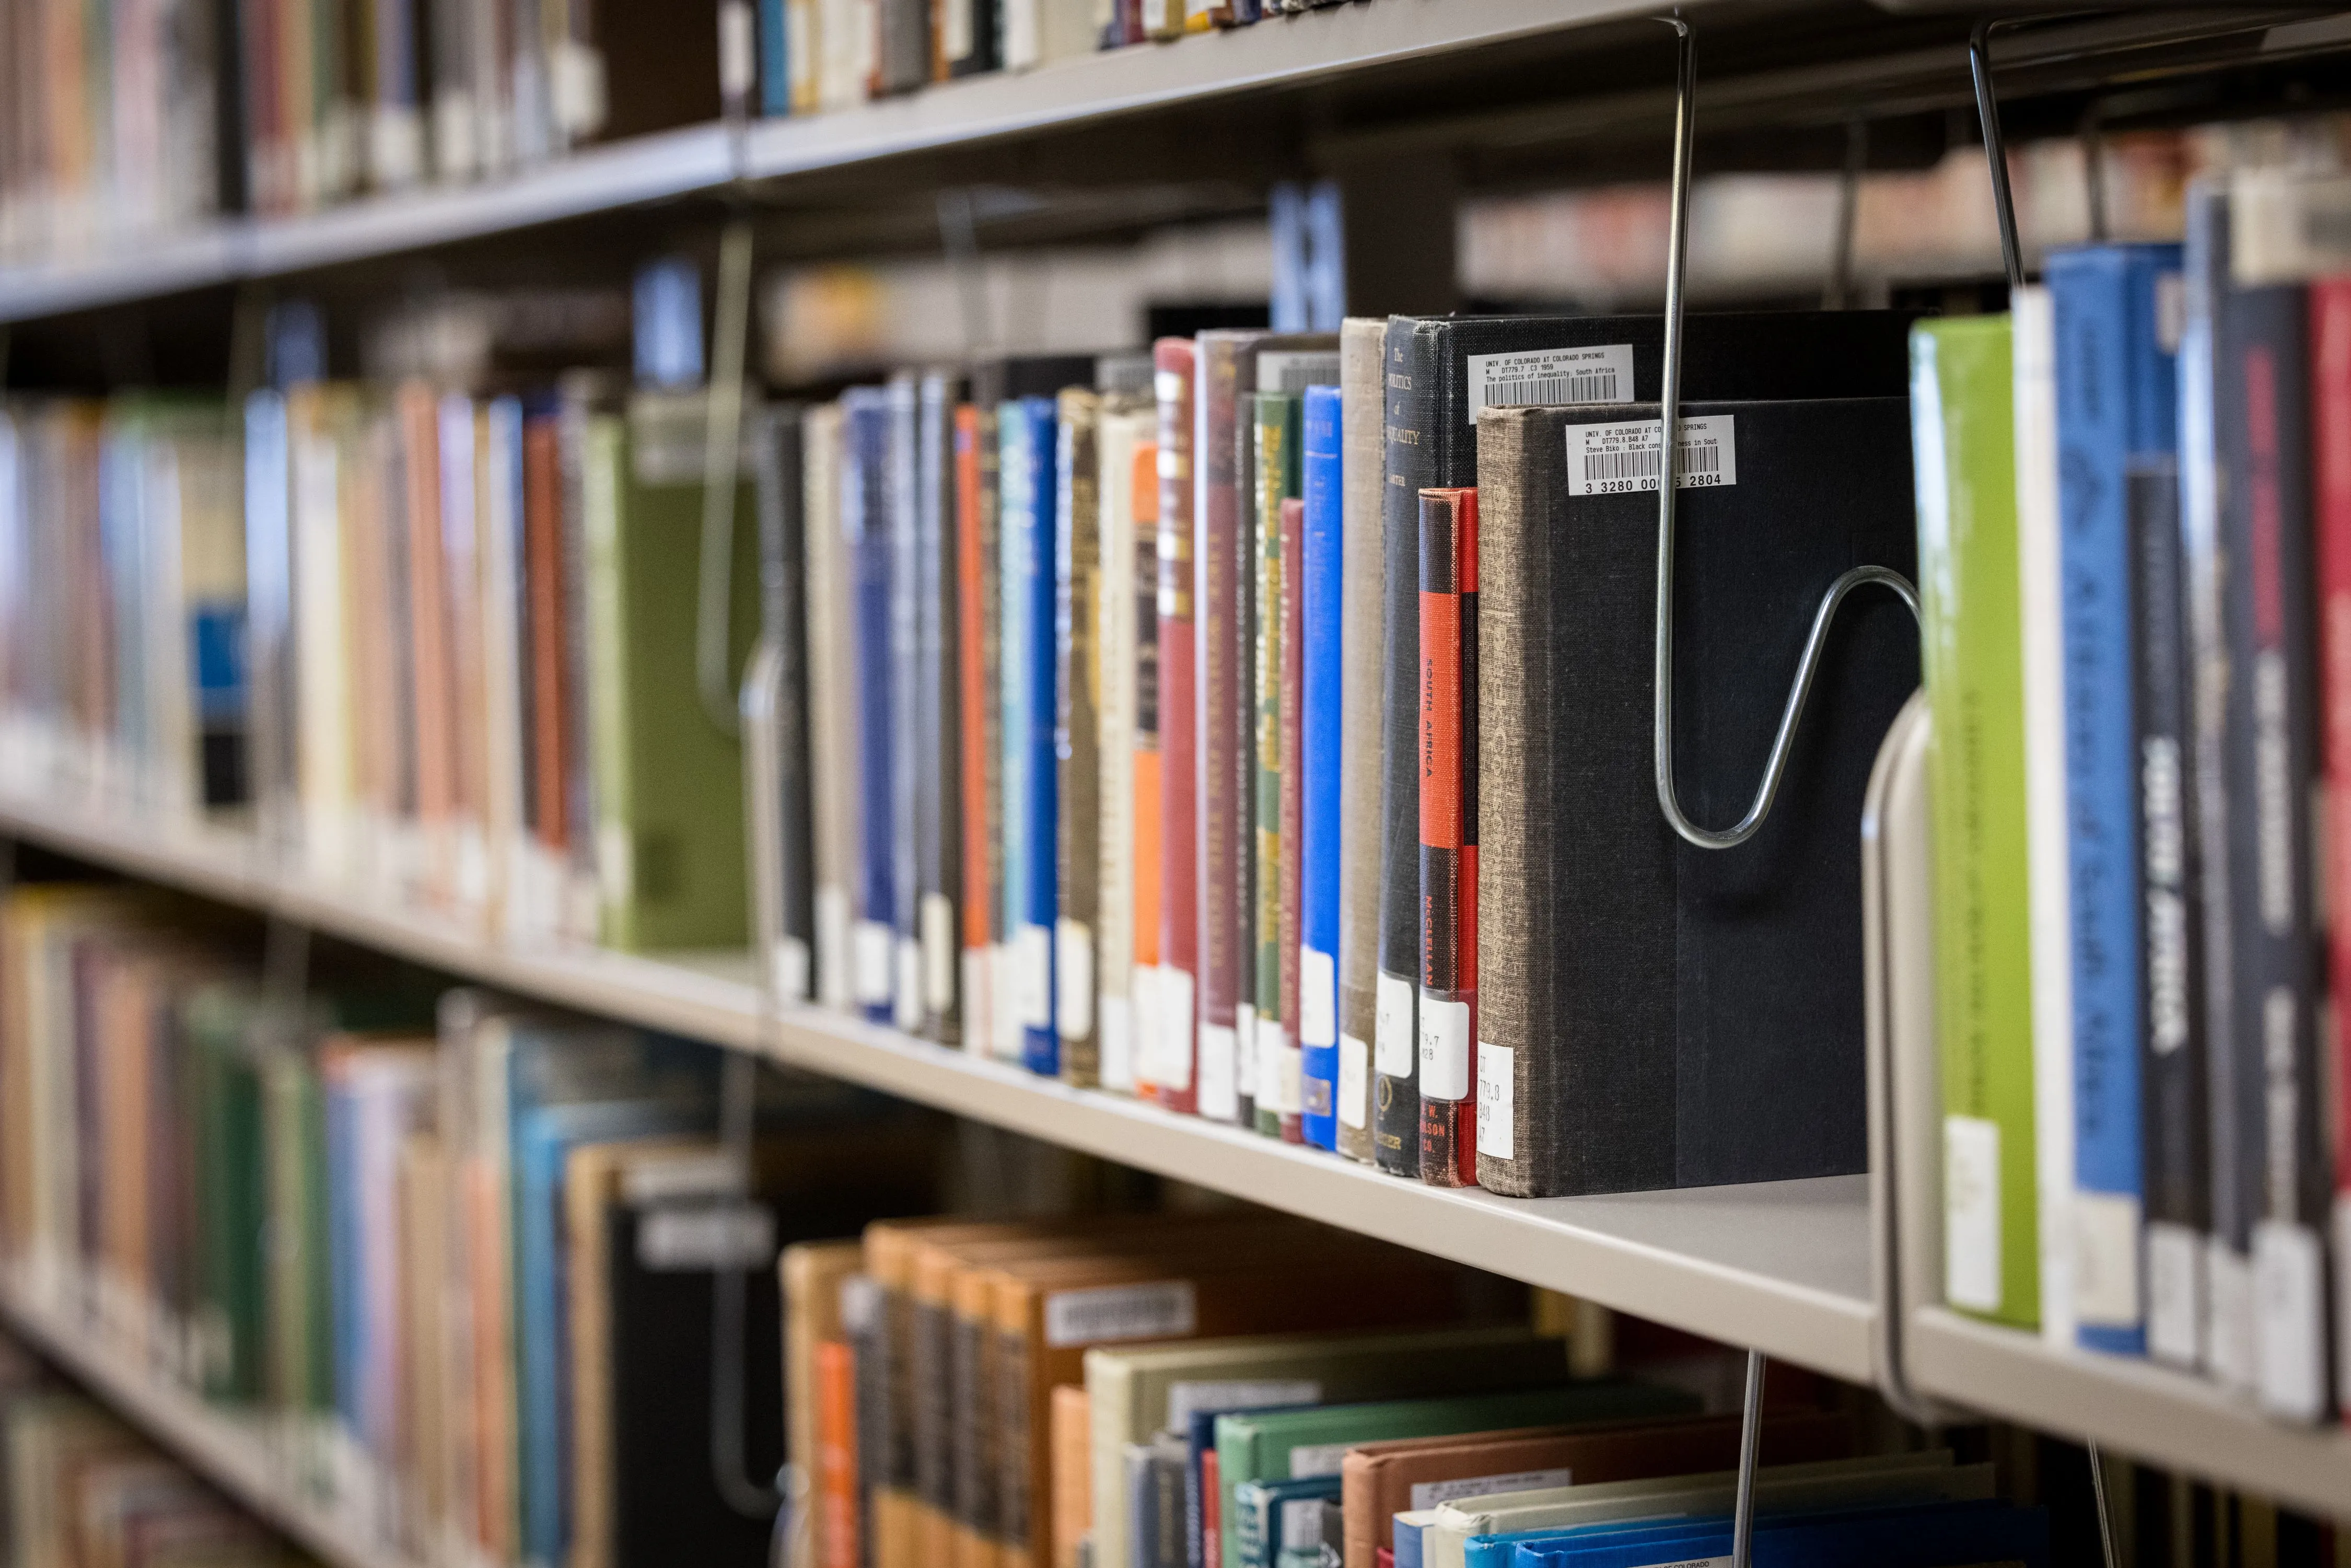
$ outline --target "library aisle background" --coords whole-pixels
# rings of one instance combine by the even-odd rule
[[[0,0],[0,1529],[18,1568],[751,1568],[2342,1567],[2351,1550],[2351,1073],[2334,1000],[2351,982],[2351,16],[2319,6],[1973,7],[1923,0]]]

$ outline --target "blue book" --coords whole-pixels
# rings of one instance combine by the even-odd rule
[[[1302,1082],[1302,1132],[1308,1145],[1335,1149],[1338,1047],[1335,959],[1339,940],[1343,543],[1340,390],[1333,385],[1312,385],[1303,394],[1302,486],[1303,504],[1301,810],[1300,990],[1298,1013]]]
[[[789,32],[786,0],[758,0],[758,9],[759,100],[759,113],[771,117],[789,115],[791,109]]]
[[[1025,845],[1017,883],[1008,863],[1007,883],[1020,888],[1014,959],[1026,1066],[1040,1075],[1059,1076],[1061,1044],[1054,1014],[1054,936],[1058,907],[1057,702],[1055,658],[1058,410],[1054,399],[1031,395],[1008,407],[1005,423],[1020,426],[1017,476],[1013,447],[1006,447],[1000,528],[1012,557],[1006,574],[1008,610],[1003,639],[1008,679],[1017,656],[1019,685],[1007,707],[1020,714],[1021,787],[1018,794],[1006,783],[1006,817],[1019,816]],[[1018,630],[1011,620],[1011,600],[1019,600]]]
[[[1019,401],[1010,401],[998,406],[997,425],[998,461],[998,594],[999,599],[998,687],[1002,861],[1000,928],[1006,938],[998,984],[1010,987],[1015,1000],[1005,1015],[1025,1031],[1028,1025],[1029,982],[1022,967],[1039,956],[1021,943],[1027,906],[1027,862],[1030,851],[1024,810],[1029,758],[1029,601],[1025,571],[1027,540],[1017,519],[1032,513],[1040,480],[1035,437]],[[1050,965],[1050,941],[1042,960]]]
[[[2139,1044],[2142,1037],[2140,802],[2130,585],[2137,567],[2126,493],[2132,467],[2178,453],[2177,369],[2162,322],[2162,296],[2180,277],[2181,248],[2174,245],[2098,246],[2053,253],[2044,269],[2054,320],[2060,595],[2071,916],[2076,1335],[2083,1347],[2133,1355],[2145,1353],[2144,1303],[2137,1266],[2144,1187]]]
[[[897,877],[893,808],[891,601],[891,535],[887,492],[889,396],[882,388],[858,388],[844,393],[845,437],[841,497],[844,546],[850,553],[860,756],[860,817],[865,825],[859,858],[860,917],[852,935],[852,1000],[865,1018],[883,1023],[893,1020]]]
[[[2047,1511],[1997,1502],[1966,1502],[1842,1513],[1757,1519],[1750,1558],[1756,1568],[1939,1568],[1953,1563],[2018,1563],[2028,1568],[2046,1568],[2050,1559]],[[1729,1519],[1720,1516],[1703,1520],[1684,1519],[1624,1528],[1605,1528],[1549,1542],[1522,1542],[1514,1549],[1507,1568],[1652,1568],[1656,1565],[1728,1561],[1733,1543]]]
[[[904,1030],[919,1029],[924,1018],[917,933],[918,667],[922,555],[918,535],[918,376],[901,371],[888,384],[888,417],[883,486],[890,554],[888,601],[891,750],[897,762],[891,779],[889,839],[892,846],[893,976],[893,1022]]]

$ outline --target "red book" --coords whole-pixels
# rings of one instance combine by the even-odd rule
[[[2320,716],[2326,858],[2324,883],[2339,902],[2351,885],[2351,277],[2315,281],[2310,287],[2316,573],[2319,600]],[[2339,1011],[2351,988],[2351,923],[2339,904],[2329,925],[2327,977]],[[2351,1052],[2339,1024],[2331,1040],[2335,1127],[2351,1129]],[[2335,1138],[2335,1178],[2338,1214],[2351,1213],[2351,1135]],[[2351,1290],[2351,1249],[2338,1249],[2336,1291]],[[2343,1406],[2351,1416],[2351,1396]]]
[[[1419,823],[1422,898],[1419,1053],[1422,1179],[1441,1187],[1477,1186],[1473,1059],[1476,1037],[1477,739],[1477,492],[1472,488],[1420,491],[1419,632],[1421,676]]]
[[[859,1568],[860,1560],[854,1351],[846,1342],[826,1340],[816,1347],[817,1402],[817,1458],[813,1504],[820,1516],[821,1568]]]
[[[1279,901],[1280,954],[1279,1007],[1282,1036],[1294,1054],[1301,1037],[1299,1030],[1300,967],[1302,909],[1303,787],[1302,741],[1304,729],[1303,500],[1293,497],[1280,502],[1280,515],[1283,590],[1280,607],[1281,668]],[[1283,1142],[1303,1144],[1302,1108],[1283,1112],[1279,1125]]]
[[[1158,947],[1161,976],[1158,1002],[1165,1018],[1147,1081],[1138,1083],[1144,1096],[1186,1114],[1196,1111],[1199,943],[1196,641],[1194,613],[1194,485],[1195,353],[1192,340],[1170,337],[1154,346],[1158,426],[1157,538],[1159,542],[1157,617],[1161,879]]]
[[[954,465],[960,740],[963,887],[960,973],[966,1050],[985,1057],[992,1052],[990,977],[991,919],[999,904],[989,872],[989,852],[997,835],[987,817],[987,760],[998,752],[998,737],[988,692],[996,674],[987,656],[985,635],[987,595],[983,570],[988,556],[981,534],[981,417],[977,407],[966,403],[955,410]]]

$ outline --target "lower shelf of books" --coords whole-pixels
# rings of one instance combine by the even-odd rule
[[[20,1270],[0,1271],[0,1317],[6,1328],[85,1386],[120,1416],[245,1507],[333,1568],[415,1568],[422,1559],[380,1541],[369,1528],[322,1499],[312,1501],[296,1486],[288,1453],[259,1423],[239,1419],[165,1379],[129,1354],[110,1346],[86,1321],[45,1297]]]

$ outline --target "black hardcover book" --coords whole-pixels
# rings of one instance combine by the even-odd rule
[[[940,50],[948,76],[957,78],[997,70],[1001,64],[999,0],[938,0]]]
[[[2228,916],[2233,934],[2235,1207],[2215,1219],[2250,1264],[2254,1385],[2265,1410],[2301,1420],[2316,1420],[2331,1407],[2324,1232],[2331,1197],[2319,1054],[2323,960],[2316,900],[2314,805],[2320,781],[2310,464],[2308,308],[2301,285],[2231,288],[2220,300],[2213,355],[2220,538],[2227,688]]]
[[[2191,1369],[2197,1364],[2202,1253],[2210,1218],[2205,1096],[2205,1026],[2195,798],[2178,468],[2170,460],[2148,459],[2128,475],[2126,501],[2135,569],[2131,585],[2145,940],[2139,956],[2145,1031],[2142,1046],[2142,1122],[2147,1265],[2147,1343],[2151,1355]]]
[[[918,394],[915,483],[915,723],[918,750],[914,780],[921,1030],[927,1037],[950,1044],[960,1041],[958,913],[962,901],[961,748],[953,444],[960,377],[935,371],[923,376]]]
[[[622,1201],[609,1208],[612,1351],[613,1490],[616,1568],[645,1568],[670,1562],[756,1566],[767,1563],[773,1519],[738,1511],[719,1490],[712,1461],[714,1264],[744,1265],[744,1335],[740,1353],[744,1476],[756,1486],[773,1478],[782,1461],[781,1342],[774,1217],[760,1206],[705,1199],[637,1207]]]
[[[1066,387],[1092,387],[1096,374],[1097,356],[1078,354],[1005,356],[977,362],[970,369],[971,399],[977,406],[992,412],[1004,402],[1032,396],[1054,397]]]
[[[778,671],[773,717],[778,767],[771,781],[778,827],[775,874],[778,894],[774,937],[790,956],[774,956],[780,992],[791,999],[808,999],[813,979],[814,933],[808,671],[804,556],[803,406],[788,403],[761,411],[756,442],[756,482],[760,534],[762,639],[774,652]]]
[[[1489,415],[1479,461],[1479,1183],[1515,1197],[1643,1190],[1853,1173],[1866,1168],[1859,820],[1869,774],[1886,729],[1919,681],[1917,622],[1890,591],[1863,590],[1839,610],[1772,813],[1750,841],[1725,852],[1686,845],[1666,822],[1655,792],[1652,724],[1658,409],[1651,402],[1618,409],[1538,407]],[[1748,809],[1822,594],[1849,568],[1874,563],[1910,575],[1917,553],[1907,398],[1686,403],[1675,596],[1675,779],[1683,810],[1701,825],[1728,826]]]
[[[1391,317],[1386,339],[1384,540],[1387,604],[1381,727],[1385,735],[1374,1124],[1374,1156],[1382,1170],[1417,1175],[1416,989],[1419,937],[1418,803],[1415,737],[1418,712],[1418,494],[1424,488],[1477,486],[1477,413],[1482,406],[1541,404],[1609,405],[1660,395],[1663,317]],[[1907,394],[1908,314],[1896,311],[1697,315],[1687,320],[1682,361],[1684,398],[1811,398]]]

